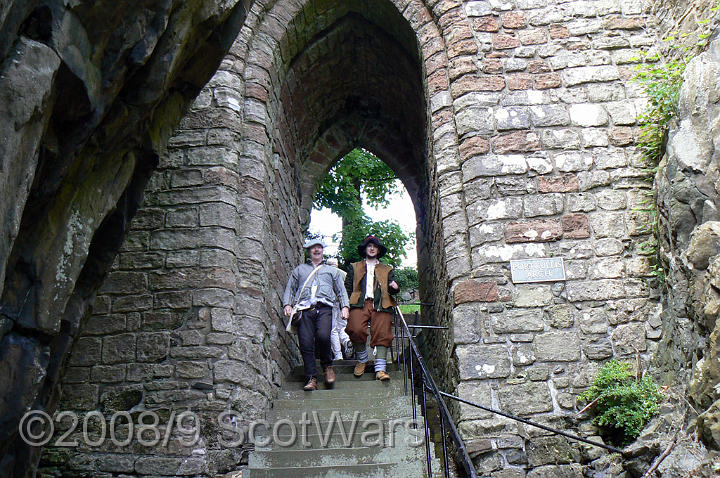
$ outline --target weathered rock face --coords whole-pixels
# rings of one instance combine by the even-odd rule
[[[720,225],[717,207],[720,199],[717,181],[720,174],[720,155],[717,146],[720,135],[720,87],[717,81],[720,70],[720,41],[715,39],[708,50],[693,60],[686,69],[680,102],[680,112],[677,124],[670,130],[667,153],[660,166],[657,176],[658,203],[663,234],[662,251],[669,264],[668,308],[664,315],[664,336],[657,359],[679,385],[690,379],[687,364],[694,364],[688,394],[701,413],[698,422],[700,433],[712,448],[720,447],[717,430],[718,412],[718,395],[716,387],[720,380],[717,316],[720,309]]]
[[[230,46],[246,16],[243,3],[234,1],[63,2],[65,1],[5,1],[0,8],[0,185],[3,197],[0,206],[0,326],[2,338],[0,349],[0,447],[2,476],[23,475],[37,454],[17,439],[17,423],[24,410],[49,406],[65,354],[82,326],[80,322],[121,241],[128,221],[139,204],[147,179],[186,105],[196,96]]]
[[[677,124],[670,132],[666,157],[661,162],[656,181],[661,225],[663,232],[662,252],[669,263],[668,308],[664,322],[664,338],[659,357],[668,367],[668,372],[679,371],[681,379],[688,369],[676,365],[695,362],[713,349],[711,339],[717,315],[716,256],[718,252],[718,192],[716,184],[720,157],[715,146],[720,132],[717,76],[720,71],[717,40],[709,50],[692,61],[687,68],[680,101],[680,113]],[[704,370],[714,361],[707,357],[699,366]],[[707,402],[708,397],[702,399],[697,395],[698,402]]]

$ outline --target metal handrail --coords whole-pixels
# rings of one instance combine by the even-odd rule
[[[408,395],[408,371],[412,399],[413,419],[415,424],[417,406],[414,387],[415,381],[415,369],[413,364],[416,360],[420,369],[422,406],[424,415],[425,441],[428,477],[432,478],[432,467],[430,455],[429,430],[427,419],[426,390],[434,395],[440,409],[441,429],[445,478],[449,478],[448,457],[446,438],[446,420],[450,430],[451,436],[456,445],[460,460],[469,478],[477,477],[472,461],[469,456],[463,441],[445,404],[444,397],[529,425],[617,453],[624,453],[621,449],[602,443],[593,441],[567,432],[544,425],[466,400],[439,390],[427,368],[418,347],[410,330],[414,326],[408,325],[400,309],[396,307],[396,312],[400,319],[400,342],[404,344],[406,337],[410,347],[411,355],[402,350],[402,360],[404,367],[404,384],[405,394]],[[435,326],[426,326],[420,328],[442,329],[447,327]],[[397,358],[401,355],[400,346],[396,340]],[[417,322],[417,311],[415,317]]]
[[[445,427],[447,422],[451,437],[455,443],[460,460],[469,478],[477,478],[473,463],[468,454],[464,443],[455,425],[451,415],[433,378],[425,364],[421,354],[414,340],[409,327],[399,307],[395,307],[401,326],[401,343],[406,337],[412,354],[402,353],[406,375],[409,367],[414,424],[416,417],[416,403],[414,389],[414,367],[413,362],[417,362],[421,376],[422,386],[422,403],[424,415],[425,441],[427,468],[428,478],[432,478],[432,466],[430,449],[429,430],[427,418],[426,390],[433,394],[438,404],[440,410],[441,426],[443,433],[443,447],[444,473],[446,478],[450,478],[447,456],[447,446],[445,438]],[[406,385],[405,394],[409,393]],[[398,349],[398,357],[401,355]]]

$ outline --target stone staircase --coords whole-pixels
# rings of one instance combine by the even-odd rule
[[[390,382],[375,381],[371,363],[363,377],[357,378],[352,375],[355,361],[336,361],[334,366],[337,377],[334,387],[329,389],[321,382],[319,391],[307,392],[302,390],[304,378],[301,367],[295,369],[286,382],[266,417],[268,424],[275,429],[264,434],[265,440],[256,440],[256,447],[249,457],[248,469],[243,473],[243,477],[258,478],[280,477],[285,478],[348,478],[352,477],[395,478],[419,478],[427,475],[422,415],[417,417],[418,429],[412,429],[411,397],[404,395],[402,374],[389,363]],[[443,476],[440,461],[433,457],[433,476]]]

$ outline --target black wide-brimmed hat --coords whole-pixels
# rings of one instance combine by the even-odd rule
[[[386,254],[387,250],[385,246],[381,244],[380,240],[376,236],[370,235],[365,238],[365,239],[357,248],[358,252],[361,257],[366,257],[366,248],[368,244],[372,243],[376,245],[379,249],[378,253],[377,258],[381,258]]]

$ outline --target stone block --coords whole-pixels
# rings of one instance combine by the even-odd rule
[[[612,334],[612,340],[616,355],[628,355],[635,354],[639,351],[645,351],[647,346],[645,341],[646,335],[644,324],[640,323],[630,323],[619,325]]]
[[[133,362],[135,358],[135,335],[127,333],[113,336],[104,337],[102,341],[102,363],[109,364]]]
[[[602,280],[582,281],[574,281],[566,284],[566,292],[569,301],[573,302],[603,300],[609,300],[626,298],[622,280],[612,279],[600,279]]]
[[[96,365],[92,367],[91,376],[92,383],[110,383],[121,382],[125,379],[126,367],[123,363],[119,365]]]
[[[492,393],[490,384],[487,380],[479,381],[472,380],[460,382],[457,387],[458,396],[464,399],[484,406],[490,408],[492,407]],[[460,403],[461,415],[460,421],[472,419],[482,419],[491,418],[493,414],[481,409]]]
[[[102,291],[109,294],[127,295],[140,294],[147,290],[147,283],[146,274],[141,272],[117,271],[113,271],[108,276],[102,286]]]
[[[508,198],[479,201],[473,204],[468,204],[468,218],[471,224],[476,224],[482,221],[502,219],[512,219],[519,218],[522,213],[522,198],[507,197]]]
[[[455,306],[456,305],[469,302],[494,302],[498,300],[498,294],[497,283],[492,281],[486,282],[482,282],[475,280],[467,280],[457,284],[453,290]]]
[[[549,412],[553,410],[553,406],[549,388],[546,382],[528,382],[513,385],[500,387],[498,391],[498,399],[502,410],[515,415],[526,416],[538,413]]]
[[[533,284],[522,284],[516,286],[513,295],[513,302],[516,307],[542,307],[551,304],[553,299],[552,289],[550,285],[542,284],[543,285]]]
[[[547,310],[548,316],[548,324],[552,327],[558,329],[568,328],[574,326],[574,308],[568,305],[554,305]]]
[[[581,140],[581,136],[579,132],[571,129],[555,129],[551,130],[541,130],[541,140],[545,149],[562,149],[566,150],[579,149],[582,145]]]
[[[498,18],[493,16],[483,16],[485,17],[475,18],[472,22],[473,30],[481,32],[488,32],[493,33],[498,32],[500,28],[500,24]],[[499,73],[502,71],[495,71],[495,73]]]
[[[184,361],[178,361],[175,366],[176,373],[178,378],[191,379],[199,379],[205,377],[209,372],[208,364],[204,362]]]
[[[589,220],[592,232],[595,238],[604,238],[608,237],[613,238],[622,238],[626,236],[625,215],[621,212],[599,212],[595,213],[590,213]]]
[[[581,331],[585,334],[606,334],[609,326],[607,318],[607,314],[604,309],[595,308],[583,310],[579,315],[579,326]]]
[[[536,335],[534,342],[535,355],[538,361],[561,362],[570,362],[579,360],[581,355],[580,341],[577,332],[571,331],[552,331]]]
[[[512,107],[498,108],[494,110],[494,114],[497,128],[500,131],[504,130],[523,129],[527,129],[531,127],[530,119],[530,115],[527,108],[523,107],[516,106]]]
[[[537,127],[562,126],[566,126],[570,124],[570,117],[566,108],[561,106],[549,105],[542,105],[540,106],[531,106],[529,109],[532,121],[533,124]]]
[[[563,196],[562,194],[541,194],[524,197],[523,201],[524,207],[524,217],[548,216],[559,214],[563,211],[564,205]]]
[[[492,242],[500,240],[504,237],[503,234],[504,225],[500,223],[491,223],[483,222],[470,228],[470,241],[471,245],[477,245],[489,242]]]
[[[572,464],[568,465],[547,465],[536,468],[527,473],[527,478],[581,478],[584,476],[582,470],[582,465],[578,464]]]
[[[534,309],[512,309],[505,312],[505,314],[493,314],[493,331],[497,334],[536,332],[544,330],[544,323],[541,310]]]
[[[472,305],[463,305],[453,308],[453,340],[455,344],[459,344],[476,343],[480,341],[481,335],[484,331],[482,316],[484,315],[482,312],[478,311],[476,307]]]
[[[572,124],[583,127],[603,126],[608,124],[609,117],[605,109],[601,105],[590,103],[586,103],[582,104],[574,104],[569,107],[569,113]]]
[[[625,250],[625,246],[622,241],[614,238],[602,238],[595,241],[595,249],[598,256],[609,256],[621,254]]]
[[[583,345],[583,350],[587,358],[591,360],[604,360],[613,357],[613,349],[611,341],[605,337],[600,337],[598,338],[589,338]]]
[[[504,378],[509,376],[511,371],[511,361],[509,352],[504,345],[496,344],[469,344],[456,347],[456,354],[460,378],[462,380],[484,379],[491,378]]]
[[[625,263],[623,259],[618,257],[606,257],[593,260],[593,261],[589,269],[589,279],[609,279],[622,277],[625,270]]]
[[[567,438],[560,436],[550,436],[546,437],[537,437],[527,441],[525,447],[528,457],[528,465],[534,468],[545,465],[554,464],[552,465],[578,463],[581,457],[579,450],[568,442]]]
[[[459,111],[456,115],[456,124],[459,136],[469,133],[484,134],[491,134],[494,130],[494,121],[491,108],[475,107],[469,107]]]
[[[463,139],[460,143],[459,148],[460,156],[462,163],[472,157],[486,154],[489,150],[489,141],[481,136],[475,136]]]
[[[532,171],[539,174],[547,174],[553,171],[553,164],[551,160],[543,154],[537,153],[527,158],[528,168]]]
[[[563,234],[562,226],[560,222],[556,220],[533,220],[520,223],[519,222],[509,223],[505,230],[505,241],[509,244],[527,242],[547,242],[559,240]]]
[[[74,410],[92,410],[97,407],[99,394],[99,385],[84,383],[86,384],[75,384],[71,387],[63,387],[62,392],[62,402],[65,409]]]
[[[592,211],[596,209],[596,203],[595,196],[590,193],[580,193],[578,194],[571,194],[567,195],[567,209],[571,212],[587,212]]]
[[[562,86],[562,81],[560,75],[556,73],[548,73],[546,74],[540,74],[536,76],[535,81],[535,88],[539,90],[543,90],[547,89],[558,88]]]
[[[539,137],[535,131],[519,131],[512,133],[494,137],[491,141],[493,151],[498,154],[504,154],[514,152],[524,152],[537,151],[541,149],[541,145]]]
[[[523,259],[536,257],[540,258],[547,257],[549,250],[545,244],[539,243],[528,243],[524,244],[517,244],[501,245],[485,244],[472,250],[474,263],[481,263],[506,262],[512,259]]]
[[[227,382],[241,385],[248,388],[253,387],[257,379],[257,372],[248,364],[243,362],[232,360],[219,360],[213,364],[213,370],[215,382]]]
[[[583,214],[568,214],[561,217],[561,223],[564,239],[584,239],[590,237],[590,228],[587,216]]]
[[[111,454],[107,455],[102,455],[98,458],[97,465],[97,469],[101,471],[120,473],[132,473],[134,470],[135,460],[135,456],[131,454]]]
[[[137,358],[138,362],[154,362],[163,360],[168,356],[170,344],[170,335],[166,332],[156,332],[152,333],[143,333],[138,335],[137,342]]]
[[[478,156],[472,157],[462,165],[463,179],[468,181],[478,177],[491,177],[509,174],[524,174],[527,170],[527,160],[521,155],[492,155]]]
[[[127,331],[126,326],[126,316],[123,314],[116,314],[114,315],[94,315],[89,318],[83,329],[83,335],[108,335],[121,333]]]
[[[532,194],[536,192],[534,185],[532,182],[523,177],[497,177],[494,181],[497,191],[502,197],[509,196]]]
[[[512,348],[512,357],[513,365],[518,366],[524,366],[531,365],[536,359],[533,349],[531,344],[527,343],[521,343]]]
[[[562,172],[569,172],[584,171],[590,169],[593,163],[593,159],[592,154],[576,152],[565,152],[563,153],[558,153],[553,156],[553,159],[558,170]]]
[[[465,6],[465,10],[468,16],[472,17],[475,16],[484,16],[492,14],[493,10],[490,2],[483,0],[474,0],[466,3]]]
[[[582,139],[582,143],[583,147],[587,148],[598,147],[607,147],[610,143],[610,142],[607,130],[604,128],[594,128],[584,127],[581,132]]]
[[[538,177],[537,182],[538,192],[543,193],[558,193],[575,192],[579,189],[577,175],[568,173],[560,176],[542,176]]]
[[[529,74],[525,73],[515,73],[517,74],[506,75],[507,83],[507,87],[509,91],[518,90],[528,90],[532,89],[533,85],[533,76]],[[528,123],[529,126],[529,120]]]
[[[568,87],[586,83],[607,82],[613,81],[620,78],[620,74],[618,68],[615,66],[608,65],[606,66],[589,66],[574,68],[569,68],[563,71],[564,84]]]

